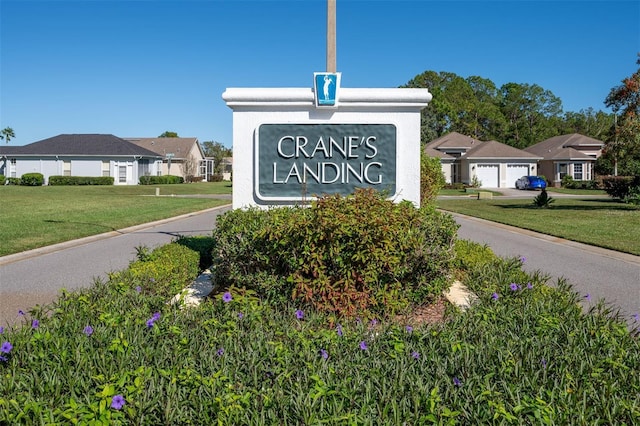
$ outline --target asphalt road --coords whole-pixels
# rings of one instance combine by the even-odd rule
[[[514,256],[525,258],[524,269],[528,271],[541,271],[552,277],[550,284],[556,283],[556,278],[564,277],[583,297],[583,305],[587,308],[601,299],[617,308],[629,325],[639,325],[633,315],[640,313],[640,257],[586,245],[574,242],[458,214],[452,214],[461,226],[458,233],[459,238],[475,241],[489,246],[497,255],[509,257]]]
[[[34,306],[48,304],[56,299],[61,289],[71,290],[91,286],[97,278],[105,279],[108,273],[125,269],[131,261],[136,260],[136,248],[145,246],[151,249],[168,243],[180,235],[210,235],[215,225],[215,220],[218,215],[230,209],[230,206],[223,206],[174,218],[112,232],[4,257],[0,257],[0,326],[15,324],[19,319],[18,310],[26,312]]]

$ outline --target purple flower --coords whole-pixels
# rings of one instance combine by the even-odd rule
[[[370,323],[372,327],[375,327],[378,323],[377,319],[373,318],[375,319],[372,319]]]
[[[337,331],[337,335],[340,337],[344,336],[343,335],[343,331],[342,328],[340,324],[337,324],[336,331]]]
[[[528,282],[527,287],[527,289],[533,289],[533,284],[530,282]]]
[[[416,360],[420,358],[420,354],[416,351],[413,351],[411,355],[415,360],[416,358]]]
[[[222,356],[224,353],[224,348],[219,348],[216,352],[216,353],[218,356]]]
[[[25,315],[24,311],[20,310],[18,310],[18,314],[19,316],[23,316]]]
[[[510,284],[510,288],[513,292],[514,291],[518,290],[518,285],[516,283],[512,283]]]
[[[33,319],[32,322],[32,328],[35,329],[39,328],[39,320],[35,319]]]
[[[83,333],[88,337],[92,335],[94,331],[92,327],[89,325],[88,325],[84,328]]]
[[[125,404],[125,400],[123,396],[119,394],[114,396],[113,396],[110,407],[116,410],[120,410]]]
[[[494,292],[491,297],[493,300],[497,300],[499,299],[499,295],[498,294]]]
[[[238,319],[242,319],[244,316],[245,315],[241,312],[238,312]]]
[[[545,359],[543,357],[541,360],[541,364],[544,369],[546,369],[547,363]]]
[[[527,262],[526,261],[526,257],[525,256],[521,256],[520,258],[520,262],[523,263]]]
[[[360,349],[363,350],[367,350],[368,348],[368,347],[365,341],[361,341],[359,345]]]
[[[410,325],[406,325],[405,329],[408,333],[412,333],[413,329],[414,328]]]
[[[460,385],[461,387],[462,383],[457,377],[453,377],[453,381],[454,385],[459,387]]]
[[[141,286],[136,286],[135,290],[137,293],[141,293],[142,289]]]
[[[154,326],[154,322],[155,322],[153,318],[150,319],[146,321],[146,325],[148,328],[152,328]]]
[[[589,293],[588,293],[584,296],[587,301],[591,301],[591,297]]]
[[[0,352],[8,354],[12,349],[13,347],[10,342],[6,341],[0,346]]]
[[[302,320],[304,317],[304,312],[301,310],[296,310],[295,314],[297,319],[300,320]]]
[[[5,362],[9,359],[8,358],[4,356],[0,356],[0,362]]]
[[[222,297],[222,300],[226,303],[230,302],[232,300],[232,296],[230,292],[225,292]]]
[[[640,321],[640,314],[638,313],[636,313],[632,315],[633,318],[635,322],[636,322]]]
[[[4,332],[4,327],[0,326],[0,334],[3,334]]]
[[[161,316],[160,312],[155,312],[152,316],[153,321],[155,321],[159,320]]]
[[[324,349],[320,349],[320,354],[324,360],[328,359],[328,352]]]

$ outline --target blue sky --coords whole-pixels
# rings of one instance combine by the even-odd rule
[[[63,133],[110,133],[120,137],[155,137],[166,131],[176,131],[180,136],[232,145],[232,113],[221,98],[226,87],[313,87],[313,72],[326,71],[326,0],[270,1],[226,0],[136,1],[104,0],[64,1],[0,0],[0,128],[12,127],[17,135],[10,145],[23,145]],[[610,90],[637,69],[636,61],[640,46],[640,0],[612,1],[519,1],[337,0],[337,68],[342,74],[342,87],[399,87],[426,70],[453,72],[462,77],[475,75],[492,80],[498,87],[509,82],[537,84],[562,99],[564,111],[606,110],[603,101]]]

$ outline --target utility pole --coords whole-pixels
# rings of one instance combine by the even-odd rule
[[[337,72],[336,59],[336,0],[327,0],[327,37],[326,68],[326,72],[333,73]]]

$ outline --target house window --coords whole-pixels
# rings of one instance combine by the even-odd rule
[[[16,167],[17,163],[17,161],[14,157],[13,159],[10,159],[10,177],[15,178],[17,177]]]
[[[119,183],[126,183],[127,179],[127,170],[126,166],[119,166],[118,168],[119,172],[118,179]]]
[[[581,163],[575,163],[573,166],[574,171],[573,176],[574,179],[577,180],[583,180],[583,164]]]
[[[567,176],[568,166],[566,163],[559,163],[558,166],[558,173],[559,179],[557,180],[562,180],[562,179],[566,174]]]
[[[63,176],[71,176],[71,162],[67,160],[63,161]]]
[[[107,177],[110,176],[110,162],[108,161],[103,161],[102,164],[102,175],[103,177]]]

